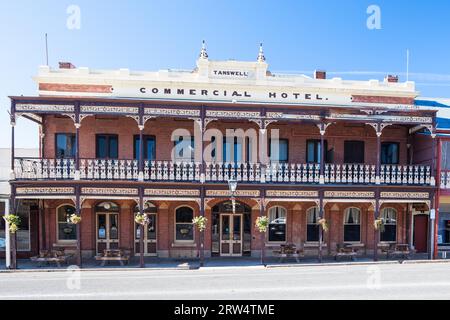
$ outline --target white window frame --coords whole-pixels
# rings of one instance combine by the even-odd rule
[[[72,244],[77,242],[77,239],[73,240],[69,240],[59,239],[59,217],[58,210],[62,207],[66,206],[70,206],[74,208],[75,210],[75,206],[74,205],[69,203],[59,205],[56,209],[56,233],[57,237],[56,238],[56,242],[62,244]]]
[[[388,225],[395,225],[395,240],[393,241],[381,241],[381,230],[377,231],[379,232],[380,242],[381,243],[389,243],[387,244],[393,243],[397,243],[398,229],[398,212],[395,208],[391,207],[385,207],[387,208],[383,208],[380,215],[380,218],[384,219],[384,217],[383,216],[387,209],[392,209],[395,213],[395,224],[391,223],[387,224]],[[386,226],[386,223],[385,224]]]
[[[195,216],[195,210],[190,206],[186,205],[182,205],[175,208],[175,209],[173,213],[174,215],[174,243],[189,244],[195,243],[195,227],[191,221],[191,223],[183,222],[177,223],[176,216],[177,210],[184,207],[189,208],[192,210],[192,218],[196,217]],[[177,224],[191,224],[193,229],[193,239],[191,240],[178,240],[177,237],[177,227],[176,229]]]
[[[279,215],[282,212],[284,212],[285,223],[285,240],[283,241],[271,241],[269,237],[270,232],[267,232],[267,241],[270,243],[286,243],[287,241],[287,209],[281,206],[272,206],[268,211],[269,226],[271,225],[270,221],[272,221],[271,216],[272,212],[274,215],[276,212],[276,208],[277,208],[282,211],[279,211]]]
[[[360,209],[356,207],[349,207],[344,210],[343,233],[343,242],[348,243],[353,243],[357,244],[361,243],[362,235],[361,221],[362,217],[361,209]],[[345,238],[345,226],[347,225],[359,225],[360,229],[359,236],[359,241],[346,241]],[[358,210],[359,216],[359,224],[355,224],[355,223],[352,224],[346,223],[347,218],[346,220],[347,215],[350,210],[350,209],[354,209]]]
[[[311,211],[311,210],[316,209],[317,213],[317,217],[319,217],[319,208],[316,206],[314,206],[309,208],[306,210],[306,231],[305,229],[306,234],[305,243],[312,244],[316,244],[320,242],[318,241],[308,241],[308,229],[307,227],[310,225],[315,225],[318,223],[309,223],[309,215]]]

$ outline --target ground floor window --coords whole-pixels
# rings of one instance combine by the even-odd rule
[[[344,219],[344,242],[360,242],[361,238],[360,231],[360,215],[361,217],[360,210],[357,208],[348,208],[345,210]]]
[[[318,207],[314,207],[307,210],[307,242],[318,242],[319,240],[319,225],[317,224],[318,220]]]
[[[57,210],[57,228],[58,240],[61,241],[73,240],[77,240],[76,225],[70,222],[70,216],[75,213],[75,207],[68,205],[62,205]]]
[[[386,208],[384,209],[383,209],[381,214],[381,218],[383,222],[383,227],[380,231],[380,241],[385,242],[395,242],[396,240],[397,217],[397,213],[395,209],[391,208]]]
[[[450,245],[450,213],[446,212],[442,212],[440,209],[439,215],[438,230],[438,234],[437,241],[439,245]]]
[[[181,207],[176,210],[175,217],[175,241],[194,241],[194,233],[192,221],[194,217],[193,209],[189,207]]]
[[[30,205],[20,199],[17,206],[16,214],[20,217],[20,224],[19,229],[16,233],[17,241],[17,251],[30,251]]]
[[[282,242],[286,241],[286,209],[282,207],[277,206],[269,209],[269,236],[268,240],[276,242]]]

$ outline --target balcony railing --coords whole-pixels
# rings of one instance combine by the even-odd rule
[[[209,183],[223,183],[233,178],[241,182],[256,183],[321,184],[320,173],[320,164],[314,164],[272,163],[266,166],[259,163],[206,163],[205,172],[205,181]],[[15,178],[19,180],[75,180],[75,159],[57,159],[15,158]],[[79,180],[139,180],[139,165],[138,160],[80,159]],[[143,180],[148,181],[174,181],[199,182],[201,178],[201,164],[196,162],[148,161],[144,161]],[[368,185],[376,183],[376,166],[367,164],[325,164],[324,171],[323,184],[351,184]],[[429,166],[417,165],[382,165],[380,173],[380,183],[390,185],[431,185],[431,172]],[[450,172],[441,175],[441,182],[450,187]]]

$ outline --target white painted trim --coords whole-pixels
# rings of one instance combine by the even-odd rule
[[[180,208],[186,207],[191,209],[192,210],[193,218],[195,217],[195,210],[192,206],[184,204],[179,206],[178,206],[173,210],[173,214],[174,222],[173,220],[174,225],[173,236],[174,236],[173,241],[175,245],[180,244],[196,244],[196,240],[195,233],[196,235],[195,228],[195,227],[191,221],[191,223],[193,230],[193,239],[191,240],[177,240],[176,235],[176,227],[177,223],[176,218],[176,211]],[[189,224],[187,223],[179,223],[182,224]]]
[[[73,204],[65,203],[60,205],[56,208],[56,230],[56,243],[59,244],[68,244],[68,243],[72,244],[77,242],[77,239],[73,240],[60,240],[59,237],[59,223],[58,212],[59,208],[63,207],[64,206],[70,206],[74,208],[75,210],[75,206]]]

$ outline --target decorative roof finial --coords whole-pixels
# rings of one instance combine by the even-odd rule
[[[202,46],[201,50],[200,55],[199,54],[200,59],[208,59],[208,55],[206,49],[206,44],[204,39],[202,42]]]
[[[257,62],[265,62],[266,59],[265,58],[263,50],[263,45],[264,44],[260,43],[259,53],[258,55]]]

